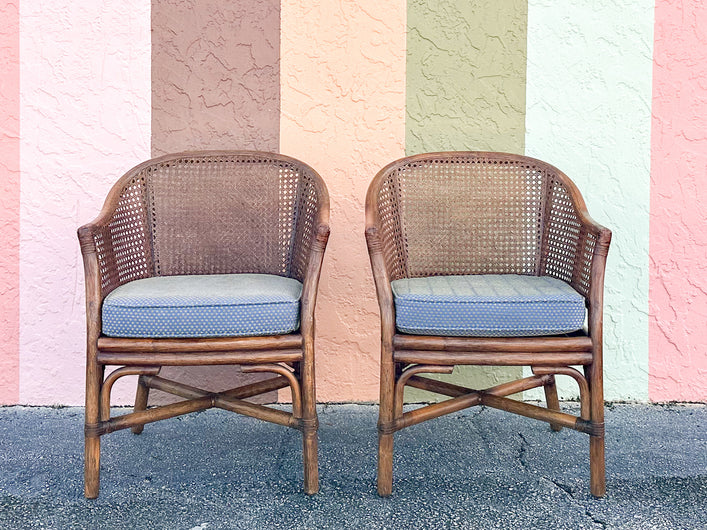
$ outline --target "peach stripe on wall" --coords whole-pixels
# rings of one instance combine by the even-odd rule
[[[0,18],[3,22],[0,28],[0,81],[0,405],[17,403],[19,396],[19,201],[20,194],[19,143],[19,1],[9,2],[0,2]]]
[[[386,163],[404,155],[406,16],[406,1],[385,2],[367,0],[317,3],[283,0],[281,8],[281,97],[280,148],[282,153],[299,158],[313,166],[327,183],[331,198],[331,235],[321,279],[317,312],[317,389],[319,401],[377,400],[380,343],[378,310],[363,233],[364,220],[363,206],[366,189],[374,174]]]
[[[707,76],[707,40],[704,29],[707,25],[707,6],[700,0],[687,0],[680,2],[657,0],[655,12],[652,130],[650,247],[649,394],[652,401],[680,400],[707,401],[707,286],[704,281],[707,276],[707,190],[706,182],[707,162],[707,86],[704,81]]]

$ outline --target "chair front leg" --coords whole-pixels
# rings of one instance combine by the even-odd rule
[[[149,396],[149,386],[145,384],[144,376],[140,375],[138,378],[134,408],[134,412],[137,412],[146,410]],[[132,433],[137,434],[141,434],[144,429],[144,424],[142,425],[137,425],[131,428]]]
[[[100,396],[104,370],[95,360],[95,356],[89,353],[86,371],[86,391],[85,426],[84,494],[86,498],[93,499],[98,497],[100,486],[100,436],[95,432],[100,420]]]
[[[301,377],[300,386],[302,397],[302,417],[300,421],[302,426],[303,446],[304,481],[304,489],[307,494],[316,494],[319,490],[318,459],[318,421],[316,409],[316,396],[314,380],[314,372],[313,351],[305,355],[306,360],[301,363]],[[306,347],[313,349],[312,344]]]
[[[393,468],[393,426],[395,402],[394,397],[396,376],[395,365],[392,361],[392,351],[387,355],[383,352],[381,365],[380,384],[380,401],[378,427],[378,464],[377,489],[380,496],[386,497],[392,494]]]
[[[588,368],[589,375],[590,395],[590,414],[593,431],[590,437],[590,486],[591,494],[595,497],[603,497],[606,492],[605,465],[605,436],[603,390],[603,376],[601,367],[594,364]]]

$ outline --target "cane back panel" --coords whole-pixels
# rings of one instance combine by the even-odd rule
[[[598,234],[581,223],[578,207],[564,182],[567,178],[552,167],[536,160],[514,154],[471,153],[439,153],[410,157],[390,166],[375,190],[380,237],[390,279],[444,275],[499,274],[547,275],[564,280],[585,296],[589,293],[591,260]]]
[[[309,168],[292,160],[251,153],[206,153],[164,158],[143,166],[132,175],[125,178],[115,208],[107,225],[94,236],[98,254],[103,296],[125,282],[140,278],[164,275],[250,273],[274,274],[303,280],[322,196],[322,184]]]

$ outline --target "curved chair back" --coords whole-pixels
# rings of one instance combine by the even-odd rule
[[[107,198],[104,211],[114,211],[109,227],[111,237],[96,244],[119,246],[111,252],[98,253],[106,282],[104,293],[130,280],[152,276],[196,274],[262,273],[303,279],[312,236],[320,210],[329,208],[326,188],[317,173],[305,164],[285,156],[265,153],[212,151],[169,155],[146,162],[132,169],[117,183]]]
[[[566,281],[584,295],[589,291],[591,253],[585,257],[581,251],[588,238],[595,242],[597,235],[581,231],[581,217],[588,217],[584,203],[577,189],[567,176],[550,164],[525,156],[502,153],[472,152],[446,152],[410,156],[392,163],[378,174],[370,186],[367,205],[371,210],[372,223],[379,227],[381,240],[389,267],[390,280],[439,275],[497,274],[549,275]]]

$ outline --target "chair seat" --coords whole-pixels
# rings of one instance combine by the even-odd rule
[[[401,333],[424,335],[494,337],[537,336],[568,333],[582,328],[585,315],[585,299],[569,285],[556,278],[515,275],[467,275],[463,276],[442,276],[402,279],[391,282],[396,310],[396,326]]]
[[[265,274],[221,274],[217,275],[192,275],[154,277],[132,281],[115,289],[104,300],[102,311],[104,335],[115,337],[175,338],[273,335],[291,333],[299,328],[300,302],[302,284],[295,279]]]

